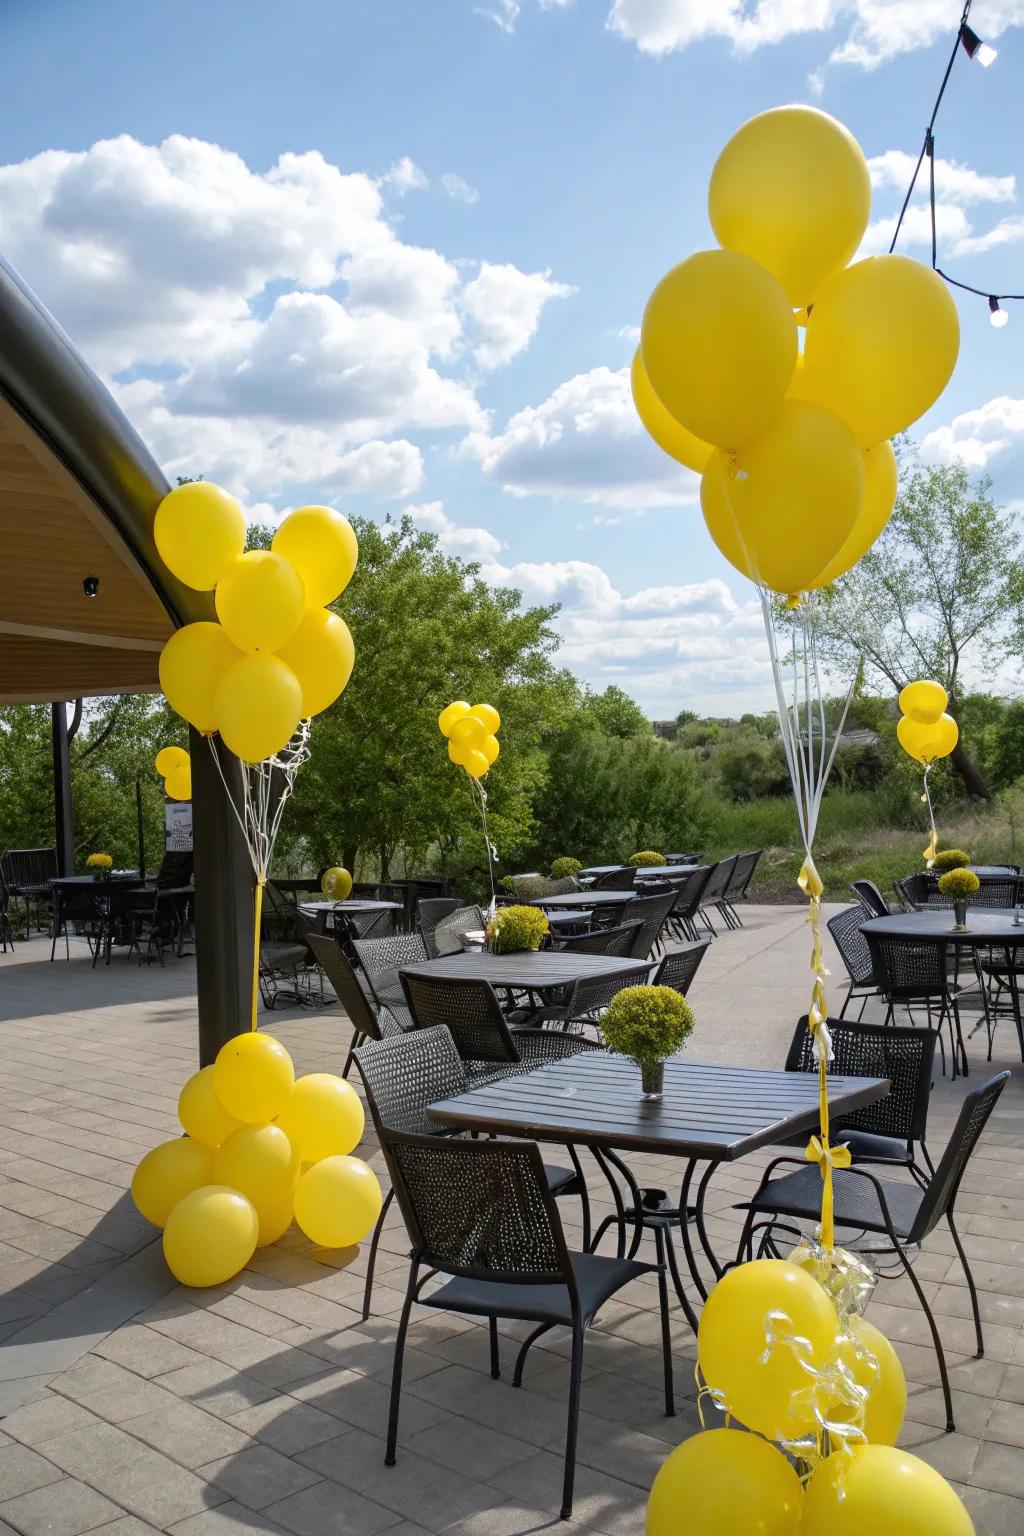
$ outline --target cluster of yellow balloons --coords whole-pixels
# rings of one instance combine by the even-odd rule
[[[735,1536],[747,1530],[770,1536],[858,1536],[884,1530],[894,1536],[970,1536],[974,1528],[953,1488],[927,1464],[895,1448],[906,1405],[906,1385],[900,1362],[889,1340],[862,1317],[852,1316],[843,1324],[832,1297],[809,1270],[786,1260],[756,1260],[727,1271],[709,1295],[698,1329],[698,1355],[704,1382],[733,1418],[755,1434],[728,1428],[696,1433],[671,1453],[658,1472],[648,1502],[647,1536]],[[770,1441],[791,1442],[818,1435],[819,1416],[829,1424],[829,1453],[817,1466],[804,1489],[791,1462]],[[852,1425],[845,1442],[842,1424]]]
[[[170,1270],[181,1283],[198,1288],[221,1284],[244,1268],[257,1248],[278,1241],[294,1220],[309,1239],[323,1247],[340,1248],[357,1244],[373,1228],[382,1207],[382,1195],[376,1175],[365,1162],[350,1155],[363,1137],[364,1111],[358,1095],[342,1077],[318,1072],[296,1079],[291,1058],[280,1042],[267,1034],[247,1033],[226,1042],[213,1064],[192,1075],[179,1096],[178,1113],[185,1135],[157,1146],[138,1164],[132,1183],[132,1198],[144,1217],[163,1230],[163,1250]]]
[[[900,744],[910,757],[925,766],[950,754],[958,744],[958,724],[946,711],[949,695],[939,683],[929,680],[919,680],[907,684],[898,696],[902,714],[897,726],[897,736]]]
[[[449,759],[455,764],[462,767],[475,780],[482,779],[500,755],[500,746],[496,736],[501,724],[499,712],[488,704],[471,705],[464,701],[454,701],[442,710],[438,718],[439,729],[448,742]]]
[[[941,393],[952,374],[959,348],[958,316],[945,284],[929,267],[900,255],[872,256],[849,265],[870,218],[870,176],[860,145],[840,122],[813,107],[786,106],[752,117],[728,142],[714,166],[709,189],[709,219],[722,248],[697,252],[672,269],[656,286],[647,304],[632,372],[633,401],[649,434],[670,456],[701,474],[702,513],[715,544],[737,570],[777,592],[791,594],[828,584],[854,565],[881,534],[895,503],[898,470],[890,439],[917,419]]]
[[[337,901],[346,901],[351,893],[353,884],[352,875],[343,867],[335,866],[326,870],[321,877],[321,891],[328,900]]]
[[[284,748],[301,720],[325,710],[346,687],[354,664],[354,645],[347,624],[327,606],[345,590],[357,565],[358,544],[349,521],[326,506],[302,506],[288,515],[275,534],[270,550],[245,550],[246,524],[242,506],[222,488],[203,481],[179,486],[165,497],[157,510],[153,534],[163,562],[180,581],[199,590],[214,590],[217,622],[194,622],[174,632],[160,657],[160,684],[172,708],[204,735],[219,731],[229,749],[248,762],[262,761]]]
[[[164,778],[164,791],[168,798],[180,801],[190,801],[192,796],[191,767],[190,756],[188,752],[178,746],[166,746],[158,752],[155,759],[156,770]]]

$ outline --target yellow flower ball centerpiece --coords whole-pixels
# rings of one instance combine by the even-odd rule
[[[666,859],[663,853],[652,850],[642,850],[633,854],[628,860],[628,864],[636,868],[653,867],[665,867]]]
[[[488,923],[486,931],[487,947],[495,955],[538,950],[549,931],[548,919],[539,908],[522,905],[508,905],[498,909]]]
[[[938,852],[934,855],[931,866],[932,870],[940,874],[951,870],[962,869],[969,865],[971,861],[971,855],[963,849],[946,849]]]
[[[980,880],[974,872],[965,868],[959,867],[948,870],[938,881],[938,889],[944,895],[953,899],[954,905],[954,927],[956,931],[964,931],[966,927],[966,910],[969,897],[976,893],[980,886]]]
[[[113,862],[112,856],[104,852],[96,852],[88,855],[86,861],[86,868],[92,873],[94,880],[109,880]]]
[[[694,1028],[694,1014],[686,1000],[674,989],[662,986],[636,986],[626,988],[616,994],[600,1022],[606,1044],[615,1053],[630,1057],[639,1067],[641,1075],[641,1094],[644,1099],[657,1100],[663,1095],[664,1061],[682,1048]]]
[[[583,868],[581,861],[571,856],[563,856],[553,859],[550,870],[551,878],[556,879],[574,878],[580,874]]]

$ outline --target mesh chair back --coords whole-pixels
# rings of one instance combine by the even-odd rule
[[[692,921],[702,903],[707,886],[715,866],[705,866],[694,870],[678,883],[676,889],[677,893],[672,916],[685,922]]]
[[[368,1103],[379,1137],[389,1130],[428,1135],[448,1134],[445,1128],[427,1119],[426,1108],[432,1103],[464,1092],[467,1085],[466,1070],[448,1030],[442,1025],[363,1044],[354,1051],[353,1055],[365,1088]]]
[[[490,1140],[439,1140],[433,1137],[384,1132],[382,1142],[395,1190],[417,1257],[438,1271],[477,1278],[541,1284],[566,1284],[576,1295],[571,1267],[559,1218],[547,1187],[539,1149],[531,1143]]]
[[[18,893],[23,890],[45,885],[51,879],[57,877],[59,873],[55,848],[38,848],[34,849],[6,849],[0,856],[0,870],[7,885],[13,892]]]
[[[949,1142],[924,1195],[908,1241],[919,1244],[953,1205],[966,1165],[1011,1074],[1005,1070],[965,1096]]]
[[[155,877],[155,883],[159,886],[184,886],[191,883],[193,875],[193,852],[184,850],[167,850],[164,854]]]
[[[424,940],[430,957],[435,957],[437,952],[434,943],[434,930],[441,920],[461,908],[464,904],[460,897],[433,897],[420,899],[416,906],[416,926]]]
[[[852,881],[850,888],[867,914],[872,917],[882,917],[890,915],[890,910],[887,902],[876,884],[868,878]]]
[[[673,887],[665,894],[637,896],[627,903],[622,911],[620,921],[621,925],[639,924],[639,930],[631,953],[633,958],[644,959],[649,956],[657,941],[666,920],[676,901],[676,892]]]
[[[486,925],[483,912],[478,905],[463,905],[451,912],[436,924],[434,932],[434,942],[436,955],[443,956],[460,952],[463,947],[461,935],[467,932],[476,932],[484,929]]]
[[[321,935],[309,934],[307,942],[314,956],[334,990],[355,1030],[375,1041],[400,1029],[397,1023],[383,1009],[380,1017],[376,1014],[358,981],[356,974],[348,959],[335,940]]]
[[[763,849],[737,855],[735,865],[726,890],[726,898],[730,901],[738,900],[746,897],[756,868],[762,856]]]
[[[888,1078],[891,1087],[887,1097],[861,1109],[834,1119],[831,1129],[833,1142],[841,1129],[854,1129],[911,1142],[925,1140],[934,1057],[938,1036],[930,1029],[858,1024],[849,1021],[828,1019],[835,1058],[829,1070],[838,1075]],[[813,1042],[806,1015],[798,1022],[785,1063],[786,1072],[818,1072],[813,1053]]]
[[[600,954],[621,957],[634,957],[634,950],[642,925],[638,921],[631,924],[593,930],[587,933],[566,938],[559,947],[566,952]]]
[[[986,908],[1011,908],[1015,905],[1020,882],[1010,877],[1003,879],[986,879],[980,884],[979,888],[969,899],[969,905]]]
[[[401,980],[416,1029],[444,1025],[449,1029],[460,1057],[468,1062],[518,1063],[521,1058],[492,987],[486,980],[471,977],[451,978],[403,975]]]
[[[711,942],[710,938],[684,944],[678,949],[665,955],[652,979],[652,985],[668,986],[685,996]]]
[[[631,866],[624,866],[618,869],[604,874],[596,878],[591,889],[598,890],[632,890],[635,886],[637,869]]]
[[[353,940],[353,948],[371,991],[378,1002],[389,1005],[397,1002],[404,1010],[405,998],[398,972],[401,966],[420,963],[428,959],[426,948],[419,934],[403,934],[376,938]]]
[[[893,1002],[905,1002],[946,995],[948,984],[947,944],[943,942],[924,942],[914,939],[868,933],[867,938],[872,960],[874,976],[882,989]]]
[[[717,903],[722,900],[734,872],[738,856],[734,856],[711,865],[709,875],[701,899],[701,905],[706,906]]]
[[[835,943],[852,984],[857,987],[875,983],[875,973],[871,951],[862,929],[866,917],[864,908],[859,904],[845,909],[828,920],[827,927]]]
[[[581,978],[574,983],[567,1003],[559,1015],[566,1022],[589,1020],[596,1023],[601,1012],[608,1007],[614,997],[619,991],[637,984],[637,974],[633,971],[618,974],[614,973],[592,978]]]
[[[895,879],[893,884],[904,911],[913,911],[927,903],[930,889],[935,888],[920,871],[899,879]]]

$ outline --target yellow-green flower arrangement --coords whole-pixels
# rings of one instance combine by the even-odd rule
[[[625,988],[615,995],[601,1020],[601,1029],[606,1043],[613,1052],[630,1057],[643,1070],[652,1068],[679,1050],[692,1032],[695,1021],[693,1011],[682,995],[671,987],[645,985]]]
[[[581,861],[573,857],[563,856],[553,860],[550,871],[551,877],[555,879],[563,879],[579,875],[583,867]]]
[[[955,900],[965,900],[979,889],[980,881],[977,875],[969,869],[959,867],[950,870],[941,876],[938,882],[938,889],[942,894]]]
[[[970,854],[961,849],[947,849],[937,853],[932,862],[932,870],[939,872],[943,872],[963,868],[971,862]]]
[[[104,872],[108,871],[112,868],[113,862],[112,856],[103,852],[96,852],[87,856],[86,863],[87,869]]]
[[[488,924],[486,931],[488,948],[495,954],[504,954],[523,951],[536,951],[549,931],[548,919],[539,908],[520,905],[510,905],[499,908]]]
[[[633,854],[627,862],[634,867],[662,867],[667,863],[664,854],[653,850],[643,850]]]

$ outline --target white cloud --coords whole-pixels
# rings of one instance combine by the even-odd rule
[[[957,205],[936,203],[936,229],[939,241],[944,249],[952,247],[955,252],[961,241],[970,234],[971,225],[963,209]],[[919,246],[930,246],[931,240],[930,212],[927,206],[915,203],[908,208],[901,225],[898,246],[899,250]],[[871,222],[865,234],[858,252],[858,257],[888,252],[896,226],[896,213]]]
[[[424,171],[408,156],[402,156],[388,171],[381,180],[382,185],[397,196],[402,198],[411,190],[425,190],[429,188],[429,179]]]
[[[415,505],[408,505],[405,510],[419,526],[437,534],[442,549],[472,562],[494,562],[504,547],[500,539],[483,527],[459,526],[444,513],[442,501],[434,501]]]
[[[963,255],[983,253],[1003,245],[1020,243],[1024,238],[1024,216],[1014,215],[1003,219],[987,231],[979,235],[967,235],[959,241],[954,254]]]
[[[1011,449],[1020,449],[1024,444],[1024,400],[1001,395],[974,409],[960,414],[949,424],[929,432],[922,441],[921,448],[923,455],[934,462],[949,463],[959,460],[971,470],[985,470],[993,458]]]
[[[619,338],[635,345],[639,343],[641,332],[640,325],[631,324],[633,325],[625,325],[620,328],[617,334]]]
[[[446,195],[453,200],[471,204],[478,203],[480,192],[462,176],[454,172],[444,172],[440,179],[441,186]]]
[[[476,277],[463,288],[461,303],[472,333],[474,358],[481,367],[490,370],[504,365],[526,347],[537,329],[544,306],[551,298],[572,296],[577,289],[553,280],[549,271],[526,273],[511,265],[483,262]]]
[[[1015,177],[1011,175],[990,175],[981,173],[966,165],[936,157],[934,166],[937,197],[943,201],[967,205],[992,202],[1014,202],[1016,194]],[[915,168],[917,157],[905,151],[890,149],[879,155],[869,158],[867,162],[872,184],[875,189],[890,188],[904,194]]]
[[[516,24],[521,11],[519,0],[495,0],[494,8],[476,7],[476,13],[493,22],[505,33],[511,35],[515,30]]]
[[[613,371],[603,366],[564,382],[541,405],[527,407],[513,415],[501,433],[470,433],[462,452],[479,460],[485,476],[516,496],[541,494],[609,507],[628,508],[695,503],[698,477],[670,460],[649,438],[637,418],[630,393],[628,369]]]
[[[977,210],[987,205],[1013,203],[1016,199],[1016,183],[1014,175],[986,174],[962,163],[938,158],[935,162],[936,207],[936,229],[940,254],[960,257],[1024,239],[1024,219],[1016,215],[1006,216],[985,233],[976,234],[973,220],[978,216]],[[900,206],[914,170],[917,157],[901,150],[889,150],[868,160],[872,184],[877,192],[892,194]],[[931,246],[931,223],[928,202],[928,170],[926,166],[920,171],[913,199],[902,221],[898,248]],[[873,221],[865,234],[860,253],[864,255],[888,251],[896,225],[897,211]]]

